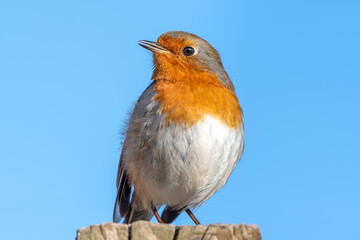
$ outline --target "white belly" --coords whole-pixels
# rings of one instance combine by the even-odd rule
[[[140,152],[131,147],[126,152],[127,158],[126,169],[134,185],[137,194],[144,204],[149,206],[151,202],[155,205],[161,205],[166,204],[180,208],[186,206],[195,207],[199,206],[210,197],[225,184],[241,155],[244,147],[243,140],[244,132],[243,125],[236,129],[230,128],[211,116],[207,116],[204,120],[185,130],[178,126],[171,126],[160,128],[149,141],[150,147],[147,151],[137,154]]]

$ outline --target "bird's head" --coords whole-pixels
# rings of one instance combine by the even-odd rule
[[[154,53],[154,67],[153,80],[161,80],[165,79],[171,81],[180,81],[178,80],[189,78],[189,76],[196,76],[216,74],[218,79],[227,87],[234,91],[233,84],[224,69],[218,52],[205,40],[193,34],[180,31],[170,31],[161,35],[156,42],[141,40],[138,44]]]

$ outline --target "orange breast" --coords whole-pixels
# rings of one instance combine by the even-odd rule
[[[155,99],[161,103],[161,112],[166,115],[167,124],[184,124],[185,127],[189,127],[193,125],[197,122],[204,119],[205,115],[210,115],[218,119],[223,123],[232,128],[237,129],[242,123],[242,110],[238,100],[234,92],[227,88],[219,81],[214,73],[208,72],[200,72],[194,71],[188,73],[180,79],[166,77],[155,80],[154,91],[157,92]]]

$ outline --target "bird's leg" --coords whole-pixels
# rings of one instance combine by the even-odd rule
[[[154,208],[153,204],[151,207],[152,211],[154,214],[156,218],[159,223],[163,224],[163,222],[159,215],[158,211],[157,210],[155,206]]]
[[[186,212],[194,222],[196,225],[202,225],[200,223],[191,211],[190,209],[187,209],[185,210]]]

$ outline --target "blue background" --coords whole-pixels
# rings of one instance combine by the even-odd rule
[[[243,108],[246,133],[246,145],[243,157],[226,186],[199,209],[195,214],[203,224],[218,223],[254,223],[260,226],[264,239],[359,239],[360,191],[360,156],[359,152],[360,120],[359,106],[360,102],[360,1],[339,0],[269,1],[145,1],[35,1],[0,1],[0,8],[0,220],[0,239],[56,239],[74,239],[77,228],[111,221],[115,192],[115,181],[120,148],[120,132],[129,108],[150,82],[152,67],[152,54],[139,46],[137,40],[156,40],[159,35],[170,30],[181,30],[194,33],[208,40],[221,54],[224,65],[235,85],[237,94]],[[174,224],[194,224],[184,213]]]

